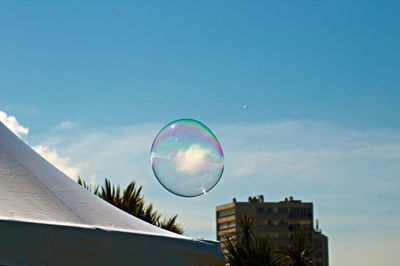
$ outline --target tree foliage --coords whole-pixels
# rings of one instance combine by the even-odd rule
[[[138,186],[134,181],[128,184],[128,186],[121,192],[120,186],[114,186],[109,179],[105,179],[104,183],[101,187],[95,186],[92,190],[92,186],[79,177],[77,182],[82,186],[104,200],[126,212],[147,222],[162,228],[179,234],[183,234],[183,228],[177,222],[177,215],[167,218],[162,219],[162,215],[155,209],[152,203],[146,205],[143,197],[141,194],[142,186]]]
[[[273,245],[269,242],[267,237],[260,236],[256,237],[253,232],[254,226],[254,217],[245,217],[247,216],[238,218],[239,231],[227,237],[223,240],[227,250],[227,257],[229,265],[234,266],[281,266],[285,265],[300,266],[312,265],[312,258],[314,250],[310,248],[309,242],[307,239],[307,235],[304,231],[300,231],[295,237],[293,243],[288,247]]]
[[[281,247],[281,253],[284,257],[288,263],[288,265],[303,266],[312,265],[313,261],[312,260],[313,255],[315,250],[311,247],[307,238],[307,234],[304,230],[297,233],[292,244],[288,247]]]
[[[260,266],[267,265],[269,266],[282,265],[282,255],[280,255],[277,248],[269,243],[267,237],[255,237],[253,231],[254,225],[254,218],[250,218],[245,216],[246,217],[239,217],[238,222],[241,229],[239,232],[230,236],[225,239],[225,244],[228,251],[227,258],[230,266]]]

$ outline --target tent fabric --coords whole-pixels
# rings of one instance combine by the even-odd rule
[[[29,264],[33,263],[68,264],[111,264],[168,265],[207,265],[211,264],[220,265],[225,263],[217,241],[203,241],[170,232],[150,224],[126,213],[89,192],[64,174],[34,151],[0,122],[0,264]]]

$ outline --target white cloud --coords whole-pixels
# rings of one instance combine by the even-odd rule
[[[203,148],[196,144],[190,146],[187,150],[180,150],[176,155],[174,159],[174,161],[175,161],[179,171],[181,171],[192,174],[193,173],[197,172],[204,167],[206,163],[203,159],[211,152],[208,150]]]
[[[44,158],[59,169],[61,171],[72,179],[77,180],[79,173],[79,168],[74,166],[71,166],[67,157],[60,157],[55,149],[51,149],[45,146],[39,145],[33,147],[34,150],[38,153]]]
[[[137,127],[125,127],[97,130],[92,129],[82,133],[74,135],[72,134],[49,137],[47,136],[39,141],[43,145],[54,148],[60,151],[70,159],[69,163],[72,165],[78,165],[80,170],[79,174],[83,178],[88,179],[92,176],[96,176],[101,183],[106,177],[121,184],[126,184],[132,180],[137,180],[139,184],[145,184],[149,182],[148,174],[152,174],[150,159],[150,149],[153,138],[153,134],[158,128],[151,124]]]
[[[48,161],[68,176],[75,180],[77,179],[79,172],[79,167],[71,165],[68,158],[59,156],[56,149],[50,149],[49,147],[42,145],[37,145],[32,148]],[[4,124],[15,134],[20,137],[23,135],[28,135],[29,129],[19,124],[17,120],[14,116],[9,116],[4,112],[0,111],[0,121]],[[90,178],[91,180],[95,180],[95,175],[91,175]],[[70,122],[65,124],[70,126],[74,123],[67,121],[65,122]]]
[[[0,111],[0,121],[6,126],[15,134],[19,137],[21,137],[21,135],[26,135],[29,133],[29,129],[20,125],[16,118],[14,116],[10,116],[5,113],[6,112]]]
[[[76,122],[72,122],[68,120],[66,121],[64,121],[60,123],[57,127],[59,129],[71,129],[77,126],[79,124]]]

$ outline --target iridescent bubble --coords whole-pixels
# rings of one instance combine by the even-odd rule
[[[217,184],[221,177],[224,169],[224,158],[222,149],[216,137],[205,125],[198,121],[191,119],[181,119],[172,122],[165,126],[157,135],[151,147],[151,163],[153,171],[158,181],[169,191],[177,195],[185,197],[194,197],[204,194],[213,188]]]

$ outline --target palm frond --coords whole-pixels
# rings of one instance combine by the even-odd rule
[[[177,220],[178,214],[167,219],[166,218],[161,222],[159,222],[158,226],[162,228],[179,234],[183,234],[184,232],[184,231],[181,225],[177,223]]]
[[[152,203],[146,205],[141,194],[142,186],[137,186],[134,181],[128,184],[128,186],[121,192],[120,186],[113,185],[110,180],[106,178],[103,185],[101,187],[97,186],[94,187],[94,194],[113,205],[130,214],[157,226],[179,234],[183,234],[183,229],[181,225],[177,223],[177,215],[161,220],[162,215],[155,209]],[[92,192],[92,187],[79,177],[77,183]]]
[[[283,258],[278,252],[276,247],[271,245],[266,237],[258,236],[256,238],[253,232],[254,226],[254,217],[248,217],[238,217],[238,224],[240,229],[237,233],[227,236],[223,241],[227,250],[227,257],[229,265],[236,266],[259,266],[268,265],[275,266],[282,265]]]

